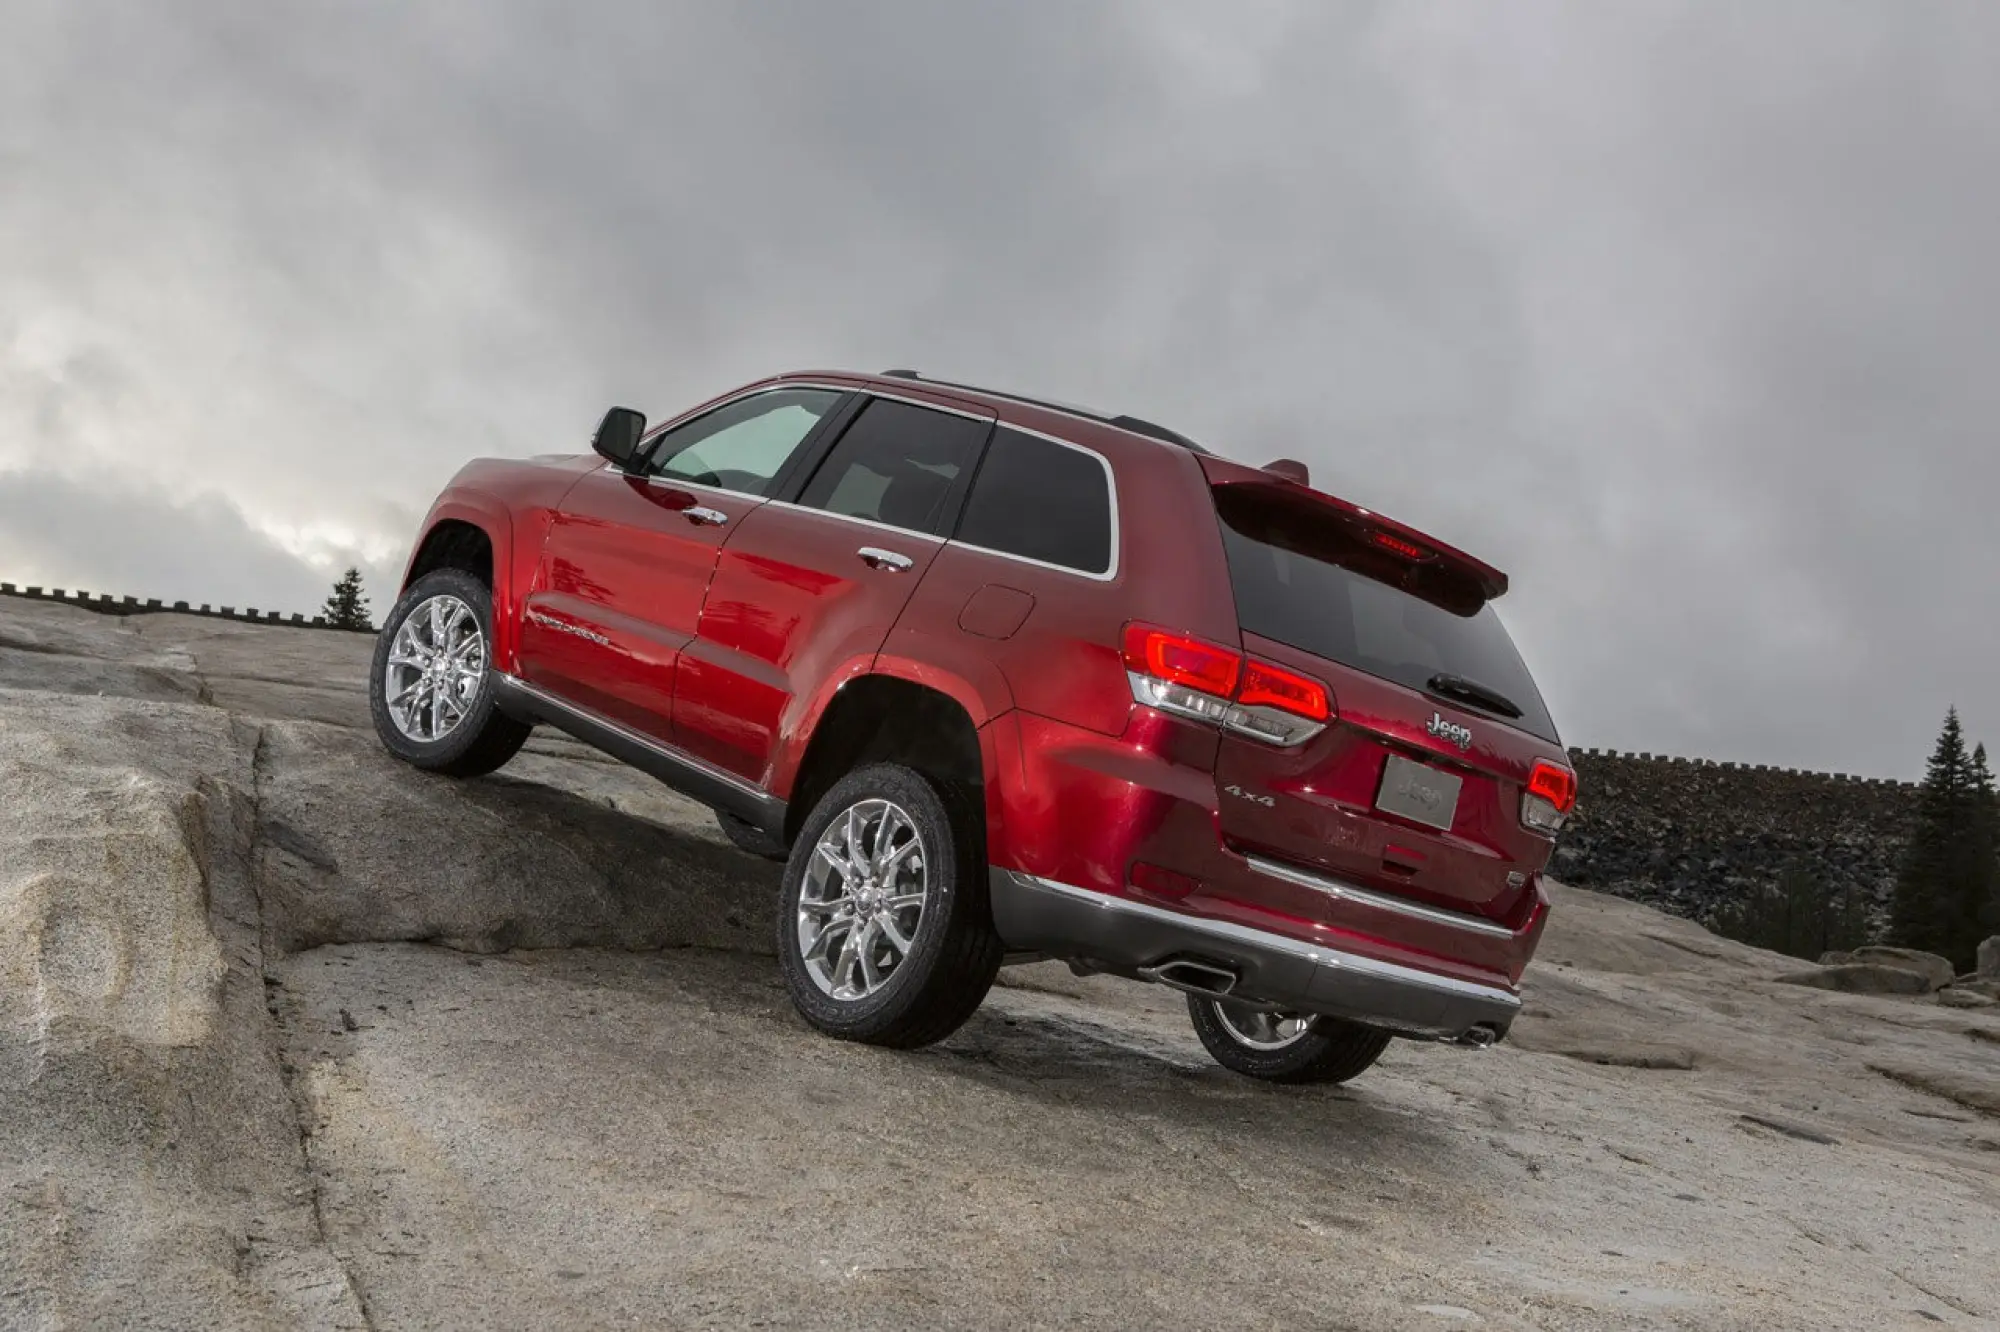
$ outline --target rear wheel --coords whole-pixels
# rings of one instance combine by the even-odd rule
[[[371,671],[370,704],[378,737],[393,754],[418,768],[464,778],[491,772],[509,761],[527,740],[532,727],[499,713],[489,680],[491,635],[491,592],[481,581],[460,569],[438,569],[417,580],[392,608],[379,635]]]
[[[785,870],[777,940],[781,968],[794,1004],[808,1023],[831,1036],[883,1046],[912,1049],[942,1039],[963,1024],[982,1002],[998,970],[1003,949],[990,917],[979,814],[966,792],[938,785],[918,771],[896,764],[877,764],[850,773],[817,803],[794,844]]]
[[[1190,994],[1186,999],[1192,1024],[1206,1049],[1223,1066],[1247,1076],[1280,1083],[1341,1083],[1361,1074],[1377,1060],[1392,1038],[1386,1032],[1322,1015],[1261,1010],[1251,1006]]]

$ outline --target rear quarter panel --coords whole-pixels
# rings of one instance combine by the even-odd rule
[[[1117,559],[1110,578],[1095,578],[962,547],[966,557],[982,562],[982,580],[969,582],[968,594],[989,580],[1033,595],[1035,604],[1017,631],[987,649],[1008,682],[1016,707],[1030,713],[1111,735],[1123,733],[1134,707],[1122,660],[1123,625],[1140,619],[1232,644],[1238,639],[1220,532],[1204,477],[1192,452],[1120,430],[1022,407],[1002,415],[1001,423],[1060,438],[1097,453],[1111,464],[1117,519]]]
[[[1117,558],[1110,577],[1091,577],[949,542],[884,648],[884,657],[941,668],[974,686],[987,708],[1013,707],[1015,713],[994,737],[1002,753],[1013,750],[1012,766],[1036,769],[1035,779],[989,784],[989,855],[1000,866],[1043,865],[1051,846],[1097,846],[1102,834],[1146,819],[1148,782],[1111,783],[1126,796],[1101,795],[1105,762],[1119,763],[1136,710],[1122,658],[1123,626],[1139,619],[1233,645],[1239,638],[1217,520],[1195,455],[1179,447],[1050,413],[1009,405],[1000,422],[1068,441],[1099,454],[1111,464],[1117,515]],[[1015,630],[998,639],[979,632],[979,617],[967,614],[973,598],[991,587],[1034,602]],[[1199,777],[1198,801],[1213,809],[1213,738],[1204,736],[1198,753],[1175,752],[1175,759],[1197,765],[1176,777]],[[1107,870],[1065,866],[1073,881],[1095,885],[1104,872],[1120,879],[1125,855],[1100,847]]]

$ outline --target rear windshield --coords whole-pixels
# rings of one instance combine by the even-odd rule
[[[1534,683],[1495,610],[1475,588],[1433,565],[1415,564],[1364,543],[1359,534],[1320,507],[1277,503],[1264,492],[1225,486],[1216,493],[1241,629],[1424,692],[1441,673],[1469,680],[1508,699],[1522,712],[1518,719],[1456,695],[1444,695],[1450,703],[1483,711],[1557,744],[1555,727]]]

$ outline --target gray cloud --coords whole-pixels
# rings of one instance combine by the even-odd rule
[[[154,5],[45,0],[10,18],[0,97],[0,471],[28,472],[47,512],[96,513],[98,477],[114,473],[165,524],[225,499],[269,547],[188,544],[188,579],[265,578],[274,604],[346,550],[393,569],[428,498],[465,456],[570,448],[609,399],[664,411],[779,366],[903,364],[1141,412],[1249,459],[1305,457],[1322,483],[1486,554],[1515,575],[1507,611],[1571,741],[1880,772],[1913,772],[1948,701],[1997,740],[1994,494],[2000,491],[1992,337],[2000,183],[2000,14],[1983,5],[1311,5],[602,5]],[[5,516],[0,553],[68,580],[143,568],[147,523],[110,524],[91,542]]]
[[[178,505],[125,487],[114,478],[90,484],[43,472],[0,473],[0,566],[11,583],[178,601],[316,614],[350,551],[316,551],[317,563],[302,559],[252,526],[232,501],[212,492]],[[388,605],[401,567],[357,560],[377,614]]]

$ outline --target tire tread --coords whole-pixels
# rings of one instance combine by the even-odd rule
[[[371,666],[369,689],[371,714],[379,737],[391,754],[419,769],[452,778],[468,778],[489,774],[509,762],[528,740],[533,726],[508,716],[497,709],[490,680],[474,704],[474,714],[441,741],[428,745],[413,741],[397,731],[389,715],[385,693],[384,666],[396,632],[413,607],[432,596],[448,592],[466,602],[478,616],[489,647],[493,641],[491,591],[478,579],[461,569],[439,568],[412,583],[385,618]]]
[[[851,772],[826,793],[805,823],[786,868],[784,901],[778,914],[778,944],[787,983],[802,1017],[828,1035],[886,1048],[913,1049],[940,1041],[962,1026],[984,1001],[999,968],[1004,949],[991,921],[984,849],[983,816],[974,788],[936,781],[913,769],[896,764],[875,764]],[[915,793],[895,790],[916,783],[939,802],[950,829],[955,867],[943,937],[924,977],[873,1012],[850,1017],[838,1014],[806,974],[798,958],[790,903],[823,828],[822,812],[841,809],[864,795],[894,794],[906,802]]]
[[[1235,1072],[1269,1082],[1287,1084],[1330,1084],[1347,1082],[1373,1066],[1393,1037],[1386,1031],[1330,1017],[1318,1018],[1314,1031],[1298,1043],[1281,1050],[1259,1050],[1239,1043],[1222,1023],[1215,1000],[1191,994],[1186,997],[1190,1018],[1201,1042],[1216,1061]]]

